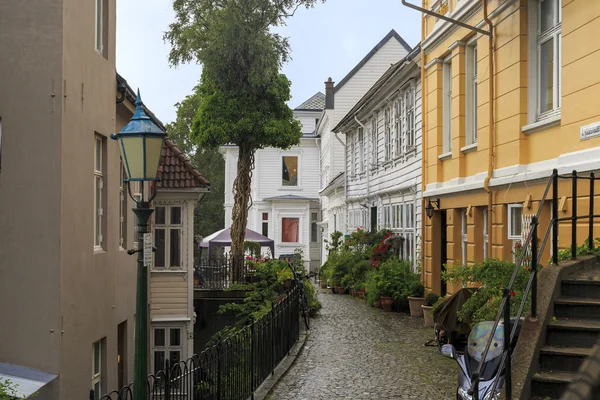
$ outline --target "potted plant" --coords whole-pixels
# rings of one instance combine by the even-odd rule
[[[390,296],[381,296],[380,301],[382,307],[385,312],[391,312],[392,310],[392,303],[393,305],[392,297]]]
[[[425,304],[424,293],[424,288],[423,284],[419,281],[413,281],[410,286],[410,295],[408,296],[410,311],[411,316],[416,317],[423,316],[423,310],[421,306]]]
[[[433,307],[437,302],[439,300],[439,296],[433,292],[429,292],[425,297],[425,304],[421,306],[423,311],[424,319],[424,327],[434,327],[433,312],[432,314]]]

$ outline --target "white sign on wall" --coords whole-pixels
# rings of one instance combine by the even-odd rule
[[[597,122],[592,124],[580,127],[580,139],[583,140],[589,139],[598,136],[600,136],[600,122]]]
[[[152,258],[152,234],[150,233],[145,233],[143,239],[144,243],[143,246],[143,264],[146,268],[151,266]]]

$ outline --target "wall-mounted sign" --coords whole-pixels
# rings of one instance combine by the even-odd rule
[[[586,140],[595,137],[600,136],[600,122],[597,122],[592,124],[580,127],[580,139],[582,140]]]

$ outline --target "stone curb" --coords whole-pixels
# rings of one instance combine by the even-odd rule
[[[281,378],[285,376],[305,346],[308,334],[303,320],[300,320],[300,326],[299,339],[290,351],[290,354],[283,359],[276,367],[273,375],[269,376],[259,387],[251,398],[255,400],[263,400],[270,394],[277,383]]]

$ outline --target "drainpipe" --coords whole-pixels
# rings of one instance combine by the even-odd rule
[[[364,140],[367,130],[366,126],[357,118],[356,114],[354,115],[354,119],[363,129],[363,147],[365,140]],[[367,179],[367,183],[366,192],[368,196],[370,189],[370,176],[369,171],[367,171],[366,165],[362,164],[364,165],[364,171],[366,175]],[[364,154],[364,146],[363,148],[363,154],[359,155],[362,157]],[[364,160],[365,163],[368,160]]]
[[[489,25],[489,45],[488,49],[489,73],[489,93],[490,97],[489,108],[489,114],[488,163],[488,172],[484,182],[484,189],[488,194],[488,219],[487,223],[488,241],[488,254],[492,256],[492,239],[493,231],[492,227],[493,211],[493,193],[489,186],[493,171],[494,165],[495,128],[494,117],[494,81],[493,40],[493,24],[488,15],[487,0],[482,0],[484,20]]]
[[[425,68],[425,53],[422,45],[421,47],[420,63],[421,71],[421,125],[422,147],[421,155],[422,157],[421,202],[421,236],[419,245],[421,249],[420,253],[421,273],[421,280],[424,286],[426,286],[425,275],[425,253],[424,249],[426,226],[426,222],[422,212],[425,208],[425,198],[423,195],[425,192],[427,180],[427,165],[428,139],[426,123],[428,117],[427,112],[427,98]],[[421,28],[422,31],[421,38],[425,38],[425,18],[422,14]]]

